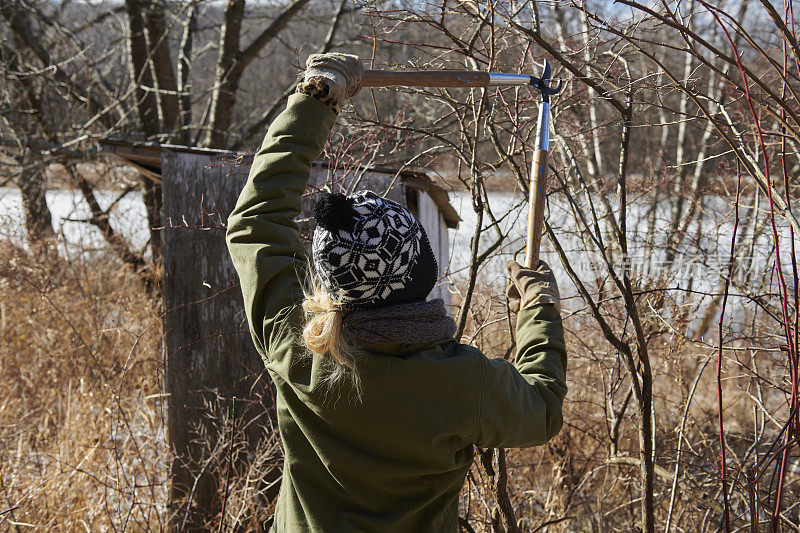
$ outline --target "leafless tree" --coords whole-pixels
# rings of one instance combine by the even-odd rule
[[[574,337],[577,366],[596,365],[603,430],[589,423],[586,416],[566,431],[570,439],[601,443],[604,459],[590,458],[583,478],[575,471],[574,484],[590,486],[596,469],[638,473],[627,503],[613,492],[590,508],[606,518],[574,518],[592,528],[622,527],[625,518],[602,510],[638,508],[637,528],[731,528],[769,522],[776,528],[798,522],[795,510],[780,493],[799,490],[791,466],[797,425],[794,392],[781,401],[771,393],[795,390],[796,308],[794,253],[795,216],[791,208],[796,153],[795,48],[790,5],[782,17],[770,3],[729,2],[713,5],[701,2],[662,3],[657,9],[631,0],[614,7],[601,3],[478,2],[409,4],[393,11],[374,3],[375,41],[390,40],[422,68],[470,68],[535,72],[537,61],[548,57],[571,82],[554,104],[554,160],[551,165],[551,214],[547,226],[551,255],[559,258],[577,299],[565,323],[594,332]],[[470,195],[476,212],[473,244],[464,278],[459,330],[475,341],[493,315],[474,311],[483,267],[495,253],[519,251],[521,243],[497,228],[512,215],[513,204],[495,206],[486,184],[505,171],[507,188],[527,189],[535,94],[507,89],[490,92],[426,92],[425,125],[416,124],[415,133],[448,154]],[[485,460],[498,519],[512,530],[526,504],[504,483],[505,472]],[[751,401],[755,420],[770,419],[777,425],[744,438],[740,415],[725,408],[724,396]],[[560,517],[555,509],[538,518],[539,525],[568,516],[575,501],[587,497],[582,489],[567,490]],[[785,347],[786,360],[745,362],[737,356],[742,350],[767,354],[777,343]],[[703,376],[711,354],[717,352],[717,383]],[[707,415],[694,419],[699,386]],[[664,406],[666,401],[682,404],[683,416],[677,418]],[[752,379],[740,381],[726,373],[732,364]],[[675,372],[662,371],[672,357],[681,361]],[[683,384],[678,398],[668,392],[671,381]],[[575,376],[578,395],[591,383]],[[590,255],[591,278],[579,267]],[[694,436],[689,438],[686,420],[694,420]],[[716,343],[706,336],[716,322]],[[714,418],[718,419],[716,448],[713,444]],[[379,114],[364,117],[380,125]],[[781,483],[766,480],[770,470]],[[785,169],[783,182],[772,177]],[[567,457],[551,458],[562,465]]]
[[[31,237],[53,234],[45,198],[47,165],[66,160],[94,159],[97,140],[108,136],[148,142],[198,144],[213,148],[244,147],[253,142],[293,88],[298,66],[297,56],[308,44],[323,52],[332,48],[343,19],[355,9],[345,1],[301,0],[271,4],[246,4],[244,0],[233,0],[222,5],[200,0],[172,5],[160,0],[126,0],[123,5],[109,3],[75,5],[68,1],[55,3],[24,0],[2,2],[0,13],[12,40],[3,50],[4,79],[6,84],[3,132],[5,142],[17,155],[16,173],[19,177]],[[154,264],[160,261],[161,185],[146,173],[140,174],[140,188],[151,230],[150,247]],[[288,35],[305,27],[302,41]],[[266,54],[281,61],[267,62],[272,67],[264,69]],[[120,251],[123,261],[128,262],[130,251]],[[254,86],[260,91],[257,99],[251,99]],[[81,190],[94,187],[84,179]],[[276,37],[284,34],[286,38],[276,46]],[[244,90],[249,93],[243,103],[239,98]],[[210,63],[216,50],[215,68]],[[102,233],[108,234],[107,220]]]
[[[118,243],[90,184],[69,162],[94,157],[95,140],[116,133],[145,140],[242,149],[254,144],[292,91],[305,54],[346,47],[376,68],[452,68],[537,73],[545,57],[568,84],[554,101],[546,257],[563,274],[564,318],[570,354],[570,386],[562,434],[542,449],[522,451],[482,450],[462,495],[460,523],[465,530],[710,531],[796,530],[799,522],[798,278],[795,253],[797,172],[800,167],[799,47],[792,3],[692,0],[647,4],[636,0],[545,2],[527,0],[469,1],[296,1],[264,4],[128,0],[123,4],[83,5],[24,1],[0,3],[0,15],[10,37],[0,48],[3,71],[2,137],[30,210],[31,235],[50,229],[43,201],[45,166],[59,163],[91,207],[91,223],[100,228],[118,257],[131,264],[143,255]],[[427,165],[445,176],[469,206],[471,245],[452,272],[461,339],[503,357],[514,352],[513,320],[498,282],[497,262],[521,251],[523,221],[538,96],[527,88],[364,91],[346,113],[327,153],[333,162]],[[157,258],[159,184],[141,178]]]

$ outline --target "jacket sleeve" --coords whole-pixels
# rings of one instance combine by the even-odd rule
[[[558,311],[553,305],[541,305],[519,311],[517,322],[517,357],[514,365],[502,359],[485,359],[479,403],[478,425],[476,443],[480,447],[526,447],[542,445],[557,434],[562,426],[562,403],[567,391],[565,372],[567,363],[562,324]]]
[[[281,311],[302,301],[302,286],[299,278],[306,270],[306,254],[300,239],[298,225],[293,221],[301,213],[301,197],[308,182],[312,162],[319,157],[336,118],[335,113],[328,107],[312,97],[295,93],[289,99],[287,107],[272,123],[260,148],[256,154],[247,181],[229,218],[226,238],[229,251],[240,281],[248,324],[257,349],[263,357],[268,353],[271,335],[280,324]]]

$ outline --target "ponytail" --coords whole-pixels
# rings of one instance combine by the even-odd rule
[[[323,363],[329,363],[329,370],[325,380],[334,385],[345,377],[349,377],[356,390],[360,391],[360,385],[356,367],[356,356],[361,352],[348,343],[342,330],[343,312],[340,303],[333,299],[331,295],[314,284],[311,291],[306,294],[302,305],[305,314],[306,324],[303,330],[302,335],[305,346],[312,354],[323,357]]]

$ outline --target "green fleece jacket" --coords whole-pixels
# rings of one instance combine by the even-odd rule
[[[476,348],[453,341],[438,344],[375,346],[357,362],[363,388],[360,402],[348,393],[333,391],[324,383],[325,373],[318,357],[310,357],[303,347],[300,334],[303,324],[301,279],[305,276],[307,261],[296,223],[313,160],[319,157],[336,117],[332,110],[310,96],[294,94],[283,112],[272,124],[254,160],[248,180],[229,219],[226,241],[239,276],[252,338],[276,387],[278,424],[286,453],[282,481],[274,518],[274,530],[281,532],[334,532],[357,531],[394,532],[457,531],[458,497],[473,459],[473,447],[527,447],[545,444],[562,426],[561,405],[567,390],[565,381],[566,359],[561,320],[555,307],[548,305],[521,311],[517,317],[517,363],[487,358]]]

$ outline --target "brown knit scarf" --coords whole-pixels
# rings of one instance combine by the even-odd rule
[[[381,307],[363,311],[348,311],[343,316],[343,331],[347,341],[357,348],[373,345],[404,343],[410,344],[432,342],[441,342],[451,339],[456,330],[456,323],[446,312],[441,298],[428,301],[408,303]]]

